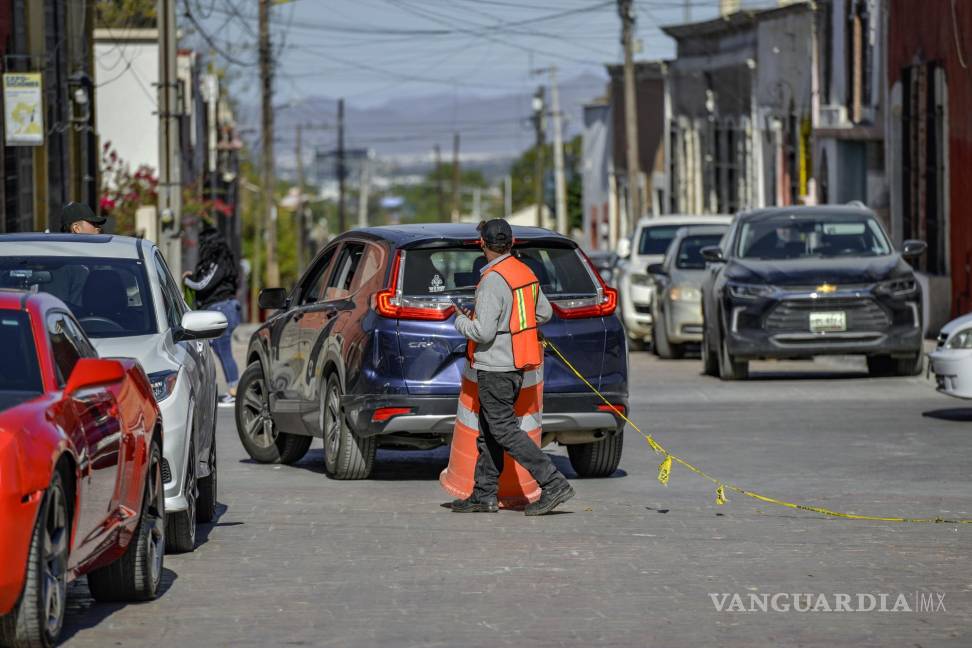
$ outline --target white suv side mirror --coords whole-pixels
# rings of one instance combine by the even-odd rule
[[[207,339],[219,337],[225,330],[228,325],[225,315],[217,311],[201,310],[187,312],[182,317],[180,330],[173,333],[178,341]]]
[[[626,259],[630,256],[631,252],[631,240],[628,238],[623,238],[618,241],[617,253],[620,258]]]

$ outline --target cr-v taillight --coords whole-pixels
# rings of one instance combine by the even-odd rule
[[[381,316],[395,319],[437,321],[443,321],[451,317],[455,310],[454,306],[449,303],[440,302],[430,305],[403,297],[399,292],[399,287],[401,268],[403,264],[402,252],[398,251],[394,258],[392,266],[392,273],[387,287],[375,294],[374,310]]]
[[[551,305],[556,314],[562,319],[575,319],[608,316],[612,315],[617,307],[618,295],[616,290],[607,286],[589,259],[582,251],[578,250],[578,254],[582,257],[595,281],[599,283],[600,289],[599,294],[593,297],[589,297],[552,301]]]

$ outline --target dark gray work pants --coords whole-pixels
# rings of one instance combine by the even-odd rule
[[[475,468],[475,486],[472,494],[473,498],[481,499],[497,497],[498,478],[503,469],[504,460],[503,455],[504,450],[533,476],[542,489],[566,481],[565,477],[558,471],[547,454],[540,449],[520,427],[514,409],[523,381],[523,371],[497,372],[477,371],[478,388],[480,405],[479,418],[480,433],[477,440],[479,454]]]

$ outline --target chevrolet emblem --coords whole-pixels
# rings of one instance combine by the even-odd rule
[[[826,294],[835,292],[837,290],[837,286],[827,283],[821,285],[816,287],[816,292]]]

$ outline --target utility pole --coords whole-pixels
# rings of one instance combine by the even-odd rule
[[[266,248],[266,282],[269,287],[278,287],[280,283],[276,246],[277,242],[276,220],[274,210],[274,195],[275,191],[273,146],[274,134],[274,121],[272,101],[273,97],[273,67],[269,20],[271,0],[259,0],[259,57],[262,109],[262,195],[263,219]]]
[[[437,195],[437,202],[438,218],[439,222],[445,222],[445,207],[444,184],[443,171],[441,159],[441,152],[439,144],[437,142],[434,146],[435,164],[435,171]]]
[[[179,139],[178,91],[175,4],[176,0],[157,0],[159,61],[158,112],[160,121],[159,158],[159,211],[155,226],[149,234],[157,242],[170,269],[177,278],[182,274],[181,215],[181,169]]]
[[[553,145],[555,184],[555,200],[556,230],[562,234],[568,234],[566,198],[566,184],[564,164],[562,125],[562,114],[560,110],[559,92],[556,74],[557,70],[555,65],[544,69],[534,70],[535,74],[541,74],[545,72],[549,74],[551,93],[553,128],[554,141]]]
[[[628,231],[626,235],[632,231],[642,213],[641,177],[637,122],[637,105],[633,53],[634,16],[632,0],[618,0],[618,10],[622,23],[622,43],[624,47],[624,66],[623,70],[626,152],[628,195]]]
[[[345,232],[347,229],[345,206],[345,186],[346,172],[344,138],[344,98],[338,99],[337,116],[337,144],[336,173],[338,181],[338,224],[339,234]]]
[[[306,266],[307,250],[307,228],[306,207],[304,197],[304,172],[302,154],[302,124],[298,123],[296,127],[295,151],[296,161],[297,185],[298,192],[297,201],[298,241],[298,274],[302,273]]]
[[[504,216],[509,217],[512,213],[512,178],[510,174],[507,174],[504,178]]]
[[[453,141],[453,160],[452,199],[452,222],[457,224],[460,220],[460,165],[459,158],[460,136],[458,132],[455,131]]]
[[[536,139],[535,152],[534,179],[534,196],[536,207],[536,227],[544,227],[543,215],[544,199],[543,181],[544,167],[545,129],[544,110],[545,106],[543,86],[539,86],[534,96],[532,104],[533,112],[533,119]]]
[[[370,170],[369,155],[365,155],[361,165],[359,189],[358,220],[358,227],[364,228],[368,226],[368,209],[370,174]]]

